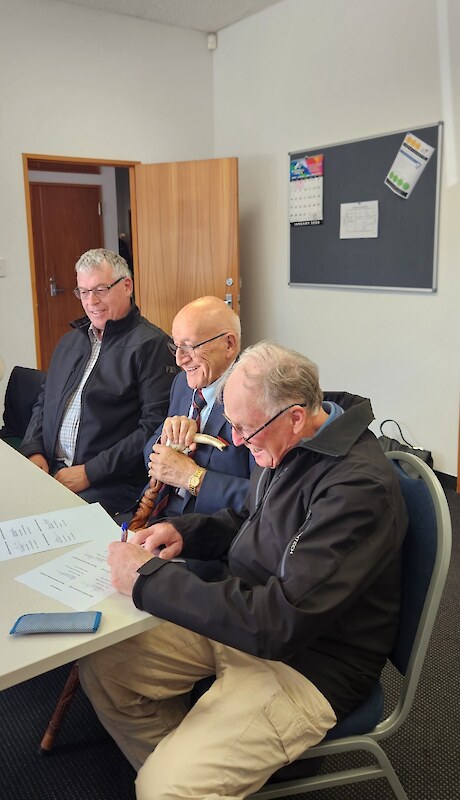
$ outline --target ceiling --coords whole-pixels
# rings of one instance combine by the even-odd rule
[[[139,18],[176,27],[181,27],[206,32],[216,32],[244,18],[254,14],[282,0],[56,0],[58,1],[105,11]]]

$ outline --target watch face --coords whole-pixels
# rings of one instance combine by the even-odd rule
[[[200,483],[201,477],[204,471],[204,468],[198,467],[194,474],[190,477],[188,486],[190,494],[196,495],[196,490]]]

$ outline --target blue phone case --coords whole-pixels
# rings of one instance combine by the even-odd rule
[[[98,611],[85,611],[81,612],[64,612],[36,613],[24,614],[17,619],[9,633],[18,635],[44,633],[90,633],[95,632],[98,628],[101,620],[102,612]]]

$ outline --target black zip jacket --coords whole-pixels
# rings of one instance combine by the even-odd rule
[[[132,595],[136,606],[208,637],[262,658],[283,661],[310,679],[328,699],[340,719],[365,697],[379,675],[397,634],[400,597],[400,552],[407,525],[407,514],[394,471],[368,427],[373,418],[369,401],[355,396],[329,393],[324,398],[340,404],[345,411],[315,436],[290,450],[276,470],[254,468],[247,508],[238,514],[228,508],[209,517],[195,514],[175,519],[174,524],[184,537],[184,558],[227,558],[229,574],[225,579],[208,584],[179,564],[155,558],[142,567]]]
[[[141,316],[138,308],[133,304],[127,316],[106,323],[99,357],[82,391],[81,416],[73,464],[85,464],[87,476],[91,486],[98,488],[102,504],[104,497],[104,486],[112,495],[114,484],[118,486],[120,510],[132,502],[145,485],[146,475],[143,459],[143,447],[156,428],[163,422],[168,408],[170,387],[177,371],[174,359],[167,348],[168,336],[160,329]],[[88,334],[89,320],[86,316],[72,323],[74,330],[64,335],[54,350],[44,386],[34,407],[21,449],[25,457],[39,452],[51,463],[61,422],[68,398],[79,385],[91,350]]]

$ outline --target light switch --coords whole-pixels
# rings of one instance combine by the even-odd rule
[[[5,277],[6,275],[6,262],[5,258],[0,258],[0,277]]]

